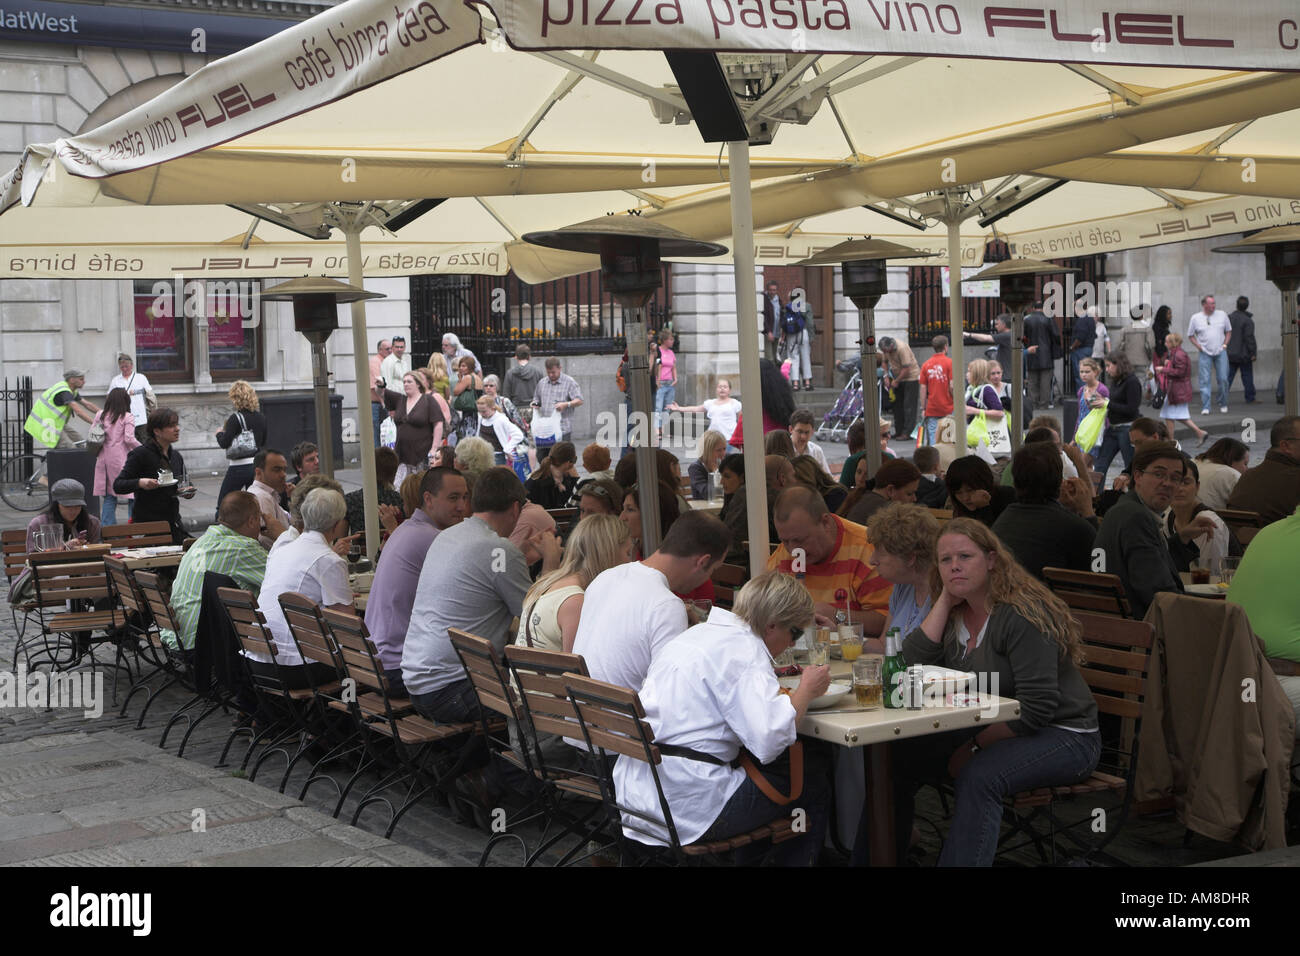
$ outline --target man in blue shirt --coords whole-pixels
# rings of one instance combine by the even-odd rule
[[[1072,396],[1081,384],[1079,366],[1082,358],[1091,357],[1096,338],[1096,318],[1088,314],[1086,309],[1080,306],[1076,310],[1077,314],[1074,322],[1070,350],[1070,362],[1072,374],[1072,380],[1068,388],[1068,394]]]

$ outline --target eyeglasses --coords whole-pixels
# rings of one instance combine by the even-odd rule
[[[1182,473],[1174,473],[1161,469],[1141,471],[1143,475],[1149,476],[1161,484],[1178,484],[1182,482],[1184,477]]]
[[[584,496],[589,495],[602,498],[608,501],[612,502],[612,496],[609,490],[603,486],[593,482],[589,482],[581,488],[580,496]]]

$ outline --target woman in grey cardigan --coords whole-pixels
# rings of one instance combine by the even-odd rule
[[[915,790],[921,783],[946,773],[955,780],[956,803],[950,832],[938,865],[991,866],[998,842],[1004,797],[1024,790],[1077,783],[1087,778],[1097,765],[1101,748],[1096,704],[1076,665],[1082,661],[1080,630],[1065,604],[1019,565],[988,527],[972,519],[953,519],[943,530],[936,545],[936,566],[931,579],[934,600],[929,616],[904,639],[903,652],[907,664],[936,664],[978,674],[991,693],[1019,700],[1022,714],[1015,720],[895,744],[897,822],[901,859],[911,832]]]

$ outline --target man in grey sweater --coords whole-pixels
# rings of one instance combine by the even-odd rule
[[[476,720],[480,714],[477,696],[449,639],[448,628],[454,627],[487,639],[502,653],[511,619],[520,613],[523,599],[531,583],[524,555],[508,538],[527,499],[522,484],[510,468],[496,467],[481,474],[472,490],[473,516],[441,532],[429,548],[422,567],[401,660],[402,676],[415,711],[428,718],[445,724]],[[537,532],[527,541],[543,555],[543,574],[558,567],[561,547],[553,532]]]

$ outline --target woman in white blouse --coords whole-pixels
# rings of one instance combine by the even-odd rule
[[[1236,438],[1226,437],[1214,442],[1207,451],[1196,458],[1200,481],[1198,497],[1202,503],[1215,510],[1225,509],[1229,498],[1238,480],[1249,468],[1250,448]]]
[[[751,580],[738,592],[732,612],[715,606],[708,619],[667,644],[653,661],[639,696],[657,742],[666,753],[657,771],[680,844],[717,840],[744,833],[788,813],[790,809],[769,799],[743,769],[731,766],[743,747],[757,763],[772,764],[796,739],[796,723],[829,686],[828,667],[805,667],[799,685],[787,694],[779,686],[771,659],[792,645],[813,621],[813,600],[795,577],[771,570]],[[780,865],[810,865],[816,861],[827,827],[828,790],[820,774],[805,772],[797,805],[807,813],[804,835],[771,847],[763,842],[736,852],[736,863],[752,862],[769,850]],[[620,756],[613,773],[620,802],[658,820],[663,817],[649,764]],[[668,845],[667,828],[625,813],[624,832],[641,843]],[[790,793],[790,780],[767,766],[760,771],[780,794]]]
[[[725,439],[729,439],[736,430],[738,416],[741,410],[741,403],[731,397],[731,387],[728,379],[719,379],[716,386],[716,398],[695,406],[681,406],[673,402],[667,406],[672,411],[695,413],[703,412],[707,415],[709,422],[709,430],[719,432]]]
[[[514,458],[522,451],[521,446],[524,440],[523,432],[509,420],[504,411],[498,408],[493,397],[485,393],[477,398],[478,426],[476,434],[492,445],[495,465],[513,466]]]

